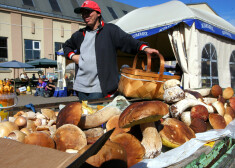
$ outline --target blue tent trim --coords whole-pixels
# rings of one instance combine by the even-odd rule
[[[196,29],[208,32],[225,37],[230,39],[235,40],[235,34],[229,32],[222,29],[216,27],[212,25],[202,21],[195,19],[185,19],[180,22],[164,26],[151,29],[131,34],[133,38],[138,39],[139,39],[153,35],[169,29],[183,22],[187,24],[188,26],[192,26],[192,25],[195,21],[195,25]]]

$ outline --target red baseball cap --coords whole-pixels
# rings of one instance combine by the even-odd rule
[[[96,2],[90,0],[86,0],[86,2],[85,0],[81,7],[78,7],[74,9],[74,12],[79,14],[83,12],[82,11],[83,9],[92,10],[99,11],[97,12],[101,13],[101,10],[99,6]]]

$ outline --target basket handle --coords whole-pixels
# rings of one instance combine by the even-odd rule
[[[154,53],[159,57],[160,61],[159,76],[158,80],[161,81],[162,81],[163,78],[164,66],[165,63],[164,58],[162,55],[163,54],[158,53]],[[147,72],[150,72],[151,70],[151,55],[148,53],[146,53],[147,57]],[[136,69],[136,66],[139,53],[137,53],[134,59],[132,68],[135,69]],[[154,94],[155,95],[157,94],[160,88],[161,84],[160,83],[162,82],[156,82],[158,83]],[[143,63],[142,61],[142,65],[143,67]]]
[[[161,75],[162,77],[164,70],[164,63],[165,65],[164,56],[163,58],[162,54],[158,53],[154,53],[159,57],[160,61],[159,75]],[[151,70],[151,55],[148,53],[146,53],[147,57],[147,72],[150,72]],[[136,69],[137,61],[139,53],[138,52],[135,56],[133,63],[133,64],[132,68],[135,69]]]

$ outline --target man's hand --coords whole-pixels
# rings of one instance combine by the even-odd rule
[[[79,59],[80,55],[74,55],[73,54],[72,59],[76,64],[78,64]]]
[[[150,54],[150,55],[154,56],[154,54],[159,54],[159,51],[155,49],[151,48],[145,48],[144,50],[145,52]]]

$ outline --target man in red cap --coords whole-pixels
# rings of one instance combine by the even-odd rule
[[[151,54],[158,53],[158,50],[153,49],[148,47],[146,43],[135,39],[130,35],[126,33],[116,25],[109,23],[103,23],[101,15],[101,10],[99,6],[96,2],[90,0],[86,0],[81,7],[75,8],[74,12],[82,15],[82,17],[87,26],[84,28],[79,30],[72,35],[71,38],[66,41],[64,47],[64,54],[68,59],[72,59],[76,64],[76,79],[74,83],[73,89],[78,92],[78,96],[80,100],[96,99],[105,97],[105,96],[116,91],[118,87],[119,78],[119,74],[117,64],[117,50],[121,50],[123,52],[131,54],[135,54],[139,51],[144,51]]]

